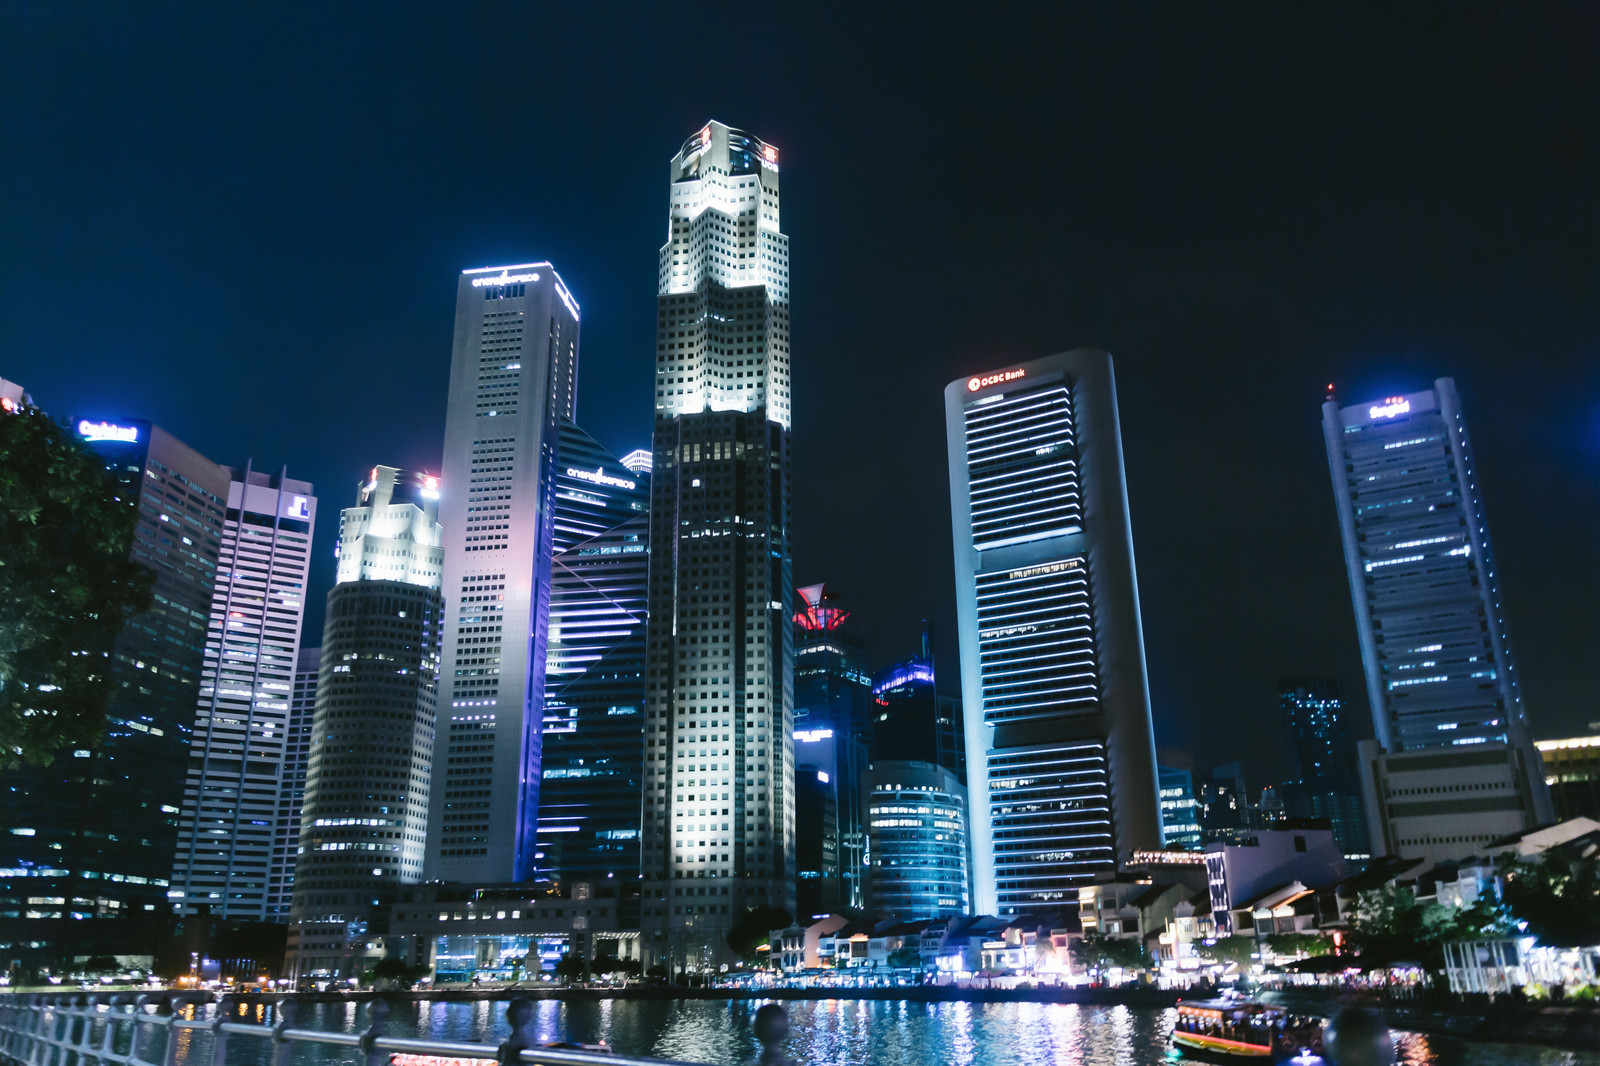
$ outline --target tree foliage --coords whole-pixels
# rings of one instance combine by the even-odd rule
[[[1145,944],[1141,938],[1133,937],[1107,936],[1099,933],[1089,933],[1077,940],[1072,950],[1079,965],[1098,979],[1111,969],[1118,968],[1130,970],[1148,966],[1149,959]]]
[[[1507,855],[1498,864],[1503,902],[1512,919],[1526,924],[1526,932],[1536,937],[1541,944],[1558,947],[1576,947],[1600,944],[1600,859],[1576,857],[1558,849],[1550,849],[1531,862]]]
[[[1363,961],[1369,963],[1391,963],[1399,961],[1417,961],[1430,971],[1443,967],[1443,944],[1453,941],[1499,935],[1506,930],[1506,917],[1491,899],[1483,899],[1473,906],[1464,908],[1418,901],[1412,887],[1392,884],[1360,893],[1350,925],[1351,941],[1357,948]]]
[[[1229,936],[1217,937],[1210,943],[1198,942],[1193,946],[1197,953],[1219,964],[1233,963],[1242,968],[1248,967],[1259,953],[1260,947],[1253,935],[1245,933]]]
[[[45,414],[31,408],[0,418],[0,601],[6,608],[0,615],[0,769],[25,764],[48,765],[62,749],[92,747],[104,733],[106,703],[111,693],[109,650],[127,619],[149,607],[151,574],[127,557],[138,516],[136,499],[117,499],[117,487],[98,458]]]
[[[788,928],[793,922],[788,912],[780,908],[763,906],[745,910],[725,938],[728,947],[734,954],[747,961],[754,961],[760,946],[767,944],[772,930]]]

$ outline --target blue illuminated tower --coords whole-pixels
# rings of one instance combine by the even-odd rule
[[[1079,886],[1113,869],[1119,856],[1160,846],[1162,839],[1149,702],[1111,357],[1101,350],[1081,349],[958,380],[945,389],[948,449],[976,911],[1006,915],[1074,900]]]
[[[429,878],[498,883],[532,878],[535,873],[547,630],[554,531],[555,467],[560,421],[574,417],[580,308],[549,262],[466,270],[459,275],[442,470],[444,493],[438,517],[445,530],[444,598],[445,616],[441,699],[427,851]]]
[[[567,889],[576,882],[623,881],[630,892],[637,890],[640,856],[640,802],[644,749],[643,718],[649,515],[649,474],[632,471],[574,423],[562,421],[556,473],[555,538],[547,654],[539,830],[539,871]]]

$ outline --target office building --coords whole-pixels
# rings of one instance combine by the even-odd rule
[[[1160,804],[1165,845],[1168,849],[1199,849],[1203,843],[1199,804],[1195,794],[1193,775],[1190,769],[1157,765]]]
[[[852,632],[851,616],[821,584],[798,588],[799,599],[794,617],[794,759],[796,767],[795,822],[797,865],[797,909],[800,918],[864,905],[865,841],[859,777],[867,762],[867,739],[871,725],[871,688],[863,650]]]
[[[101,954],[148,960],[161,945],[184,780],[229,493],[230,473],[148,421],[76,421],[77,434],[104,462],[118,492],[136,504],[140,515],[129,548],[130,559],[155,573],[151,609],[131,619],[110,648],[111,693],[105,738],[92,749],[65,751],[49,767],[23,767],[0,778],[0,842],[0,961],[28,964]]]
[[[440,721],[427,857],[429,878],[483,883],[528,880],[535,872],[547,630],[554,529],[555,466],[560,420],[574,418],[580,308],[549,262],[466,270],[459,276],[443,458],[442,483],[449,487],[439,511],[445,535],[443,684],[445,711]]]
[[[290,705],[305,605],[316,504],[312,485],[289,478],[285,469],[272,476],[248,466],[231,472],[227,511],[209,617],[169,898],[179,914],[208,914],[227,920],[264,921],[285,911],[288,900],[270,894],[275,827],[290,724]]]
[[[871,757],[875,760],[922,761],[944,766],[965,782],[965,756],[962,711],[959,699],[938,693],[935,666],[925,631],[921,654],[903,661],[874,676],[872,691],[874,705],[870,732]]]
[[[1547,786],[1550,791],[1557,819],[1561,821],[1582,817],[1600,820],[1600,735],[1536,741],[1536,746],[1542,757]],[[1590,723],[1590,730],[1600,730],[1600,723]]]
[[[395,891],[423,879],[431,789],[436,765],[440,648],[444,608],[440,587],[444,564],[443,534],[437,517],[442,489],[439,477],[379,465],[358,488],[356,505],[342,511],[335,584],[328,594],[288,938],[289,965],[297,977],[358,977],[381,952]]]
[[[1078,889],[1132,851],[1160,848],[1161,826],[1141,626],[1111,358],[1105,351],[1081,349],[960,379],[945,389],[961,670],[976,911],[1004,915],[1075,901]]]
[[[272,857],[269,869],[269,922],[288,923],[290,913],[301,823],[306,771],[309,758],[321,647],[300,647],[297,654],[276,812],[274,820]]]
[[[649,476],[628,469],[575,424],[562,421],[555,481],[555,528],[548,630],[537,867],[540,873],[565,889],[577,883],[619,882],[628,892],[637,893],[640,864],[640,799],[643,775],[645,634],[649,527]]]
[[[908,920],[961,916],[970,912],[966,789],[949,769],[925,762],[875,759],[862,781],[868,838],[869,872],[866,906],[875,914],[891,914]]]
[[[659,252],[656,397],[651,513],[643,885],[646,953],[672,967],[717,965],[726,952],[724,935],[746,908],[766,905],[793,912],[795,875],[790,512],[790,385],[788,247],[779,224],[778,149],[715,121],[688,139],[670,163],[667,241]]]
[[[1370,858],[1371,848],[1361,796],[1357,751],[1338,683],[1330,678],[1279,682],[1279,706],[1288,739],[1293,778],[1277,788],[1287,818],[1327,820],[1343,854],[1353,862]]]
[[[1214,767],[1209,776],[1200,782],[1196,796],[1203,841],[1208,843],[1241,839],[1261,827],[1260,812],[1250,799],[1241,764],[1236,761]]]
[[[1411,820],[1408,831],[1373,833],[1373,848],[1392,847],[1402,837],[1417,847],[1467,848],[1552,819],[1551,807],[1516,680],[1476,468],[1454,383],[1443,377],[1429,389],[1342,408],[1331,396],[1323,406],[1324,432],[1375,733],[1380,757],[1433,753],[1425,759],[1405,759],[1405,773],[1425,772],[1427,781],[1401,786],[1391,772],[1362,760],[1372,780],[1427,792],[1365,797],[1370,810],[1382,806],[1389,817]],[[1475,780],[1492,768],[1496,780],[1509,780],[1510,792],[1496,787],[1492,796],[1449,790],[1450,771]]]

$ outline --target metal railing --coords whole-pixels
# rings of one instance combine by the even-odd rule
[[[0,1062],[10,1066],[180,1066],[226,1066],[230,1047],[239,1039],[269,1041],[273,1066],[288,1066],[296,1045],[318,1044],[356,1048],[362,1066],[388,1066],[394,1055],[419,1055],[445,1060],[480,1060],[480,1064],[555,1066],[695,1066],[669,1060],[541,1046],[532,1032],[534,1009],[528,998],[512,999],[505,1014],[512,1033],[499,1046],[388,1036],[384,1033],[391,1006],[382,999],[369,1000],[365,1012],[366,1030],[357,1034],[294,1028],[297,1004],[289,997],[275,1002],[276,1024],[268,1025],[229,1020],[240,1001],[227,995],[217,1000],[214,1015],[208,1019],[180,1017],[179,1010],[212,1002],[211,993],[100,996],[14,993],[0,998]],[[180,1033],[188,1029],[211,1034],[209,1064],[193,1049],[180,1057]],[[761,1062],[778,1053],[774,1041],[762,1035],[771,1031],[757,1024],[757,1035],[767,1047]]]

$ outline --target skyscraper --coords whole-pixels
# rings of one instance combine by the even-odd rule
[[[933,763],[949,769],[965,782],[965,756],[962,711],[959,699],[937,692],[935,667],[926,631],[921,654],[899,663],[875,676],[872,689],[875,713],[871,725],[871,757],[875,760],[907,760]]]
[[[287,734],[274,826],[273,852],[269,872],[269,921],[287,923],[291,908],[300,832],[306,773],[314,721],[316,691],[321,654],[320,646],[300,647],[296,660]]]
[[[441,479],[379,465],[358,488],[356,505],[342,511],[335,584],[328,594],[309,763],[307,768],[287,947],[295,975],[347,976],[364,972],[367,953],[379,950],[396,888],[422,880],[431,784],[435,766],[440,643],[442,627],[442,532],[437,520]]]
[[[864,906],[865,840],[859,778],[867,763],[866,739],[870,728],[871,689],[863,650],[850,631],[850,612],[843,610],[822,583],[798,589],[800,600],[794,616],[794,753],[797,787],[795,805],[798,916],[802,921],[816,914]]]
[[[875,913],[895,915],[908,920],[953,917],[970,913],[966,789],[950,770],[924,761],[874,760],[862,781],[870,860],[866,903]]]
[[[1005,915],[1075,899],[1078,886],[1113,868],[1118,855],[1160,847],[1162,836],[1140,618],[1111,357],[1100,350],[1080,349],[952,382],[945,395],[976,911]]]
[[[219,918],[261,922],[282,914],[288,901],[270,893],[275,827],[290,725],[290,706],[303,619],[317,500],[311,484],[247,467],[232,471],[216,581],[212,599],[169,898],[185,914],[208,912]]]
[[[1288,735],[1294,780],[1285,782],[1279,790],[1289,817],[1297,819],[1325,819],[1330,823],[1341,852],[1353,861],[1370,857],[1371,849],[1361,798],[1356,743],[1352,733],[1338,683],[1330,678],[1279,682],[1280,708]]]
[[[779,229],[778,150],[747,134],[713,121],[687,140],[669,165],[668,240],[659,253],[656,403],[651,509],[644,857],[646,951],[673,965],[709,965],[723,951],[722,938],[743,909],[756,906],[794,907],[794,849],[790,507],[790,375],[787,238]]]
[[[230,472],[146,421],[109,422],[85,419],[75,423],[79,436],[103,459],[120,492],[136,502],[140,516],[129,548],[131,560],[155,572],[151,609],[130,620],[111,648],[110,668],[115,687],[107,707],[107,734],[98,747],[62,753],[50,767],[26,767],[5,775],[0,802],[0,837],[7,849],[0,861],[0,944],[7,945],[5,959],[41,960],[47,956],[154,954],[163,926],[151,919],[168,911],[167,898],[194,713],[229,492]]]
[[[538,834],[538,870],[567,889],[577,882],[618,882],[636,893],[640,858],[640,799],[643,775],[645,634],[649,519],[649,475],[632,472],[574,423],[562,421],[556,476],[555,525],[544,702],[542,777]]]
[[[1323,425],[1377,744],[1389,764],[1374,774],[1404,799],[1392,804],[1379,794],[1368,813],[1389,840],[1373,839],[1374,846],[1414,854],[1483,842],[1551,818],[1551,808],[1516,681],[1476,469],[1453,380],[1444,377],[1427,390],[1341,408],[1332,397],[1323,404]],[[1440,772],[1473,775],[1491,771],[1503,787],[1464,796]],[[1428,774],[1411,783],[1394,781],[1391,772]],[[1417,752],[1439,753],[1424,759],[1404,757]]]
[[[429,878],[475,882],[526,880],[534,874],[554,510],[555,468],[559,423],[574,416],[579,326],[579,307],[549,262],[466,270],[459,277],[444,447],[440,518],[445,530],[445,636],[442,677],[446,710],[439,727],[427,859]]]

